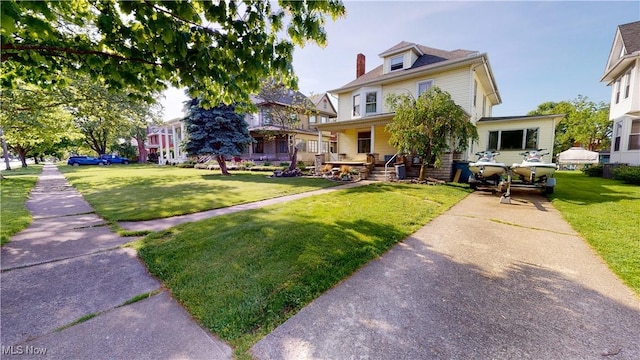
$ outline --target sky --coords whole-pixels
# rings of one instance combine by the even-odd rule
[[[487,54],[503,103],[493,107],[493,116],[511,116],[524,115],[544,102],[572,100],[582,95],[595,102],[610,102],[611,88],[604,83],[600,82],[618,25],[640,21],[640,1],[386,1],[344,1],[347,15],[334,21],[328,18],[325,25],[329,44],[323,48],[311,43],[294,51],[293,67],[299,79],[300,91],[305,94],[318,94],[341,87],[355,79],[356,54],[363,53],[366,58],[366,72],[383,63],[378,55],[402,41],[406,41],[444,50],[465,49]],[[181,103],[186,99],[181,90],[171,89],[164,94],[165,120],[183,116]]]

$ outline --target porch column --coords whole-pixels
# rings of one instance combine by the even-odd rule
[[[180,158],[179,153],[180,155],[179,150],[177,146],[177,142],[176,129],[175,124],[172,124],[172,132],[173,140],[174,156],[174,160],[176,160]]]
[[[371,125],[371,131],[370,129],[371,136],[370,143],[371,143],[370,153],[375,153],[375,126],[373,125]]]
[[[323,144],[323,140],[322,131],[318,129],[318,149],[317,153],[319,154],[323,153],[323,149],[322,148]]]
[[[159,165],[163,165],[163,132],[162,134],[163,129],[161,128],[159,133],[158,136],[159,152],[158,163]]]
[[[171,144],[169,140],[169,127],[165,127],[165,131],[164,136],[165,134],[166,153],[166,159],[167,163],[169,161],[171,157],[170,152],[170,144]]]
[[[182,142],[185,138],[185,130],[184,121],[180,121],[180,142]],[[185,161],[186,159],[186,155],[188,154],[181,153],[181,154],[184,158]]]

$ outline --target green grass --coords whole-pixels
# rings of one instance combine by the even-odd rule
[[[556,175],[558,184],[555,188],[555,193],[551,198],[553,205],[571,225],[593,248],[604,260],[612,271],[640,296],[640,186],[624,184],[620,181],[587,176],[579,172],[558,172]]]
[[[390,184],[379,183],[289,202],[285,205],[276,205],[182,225],[149,236],[134,243],[151,272],[162,280],[176,298],[206,327],[236,348],[235,353],[238,358],[248,357],[246,352],[253,344],[311,301],[368,262],[377,257],[467,195],[469,190],[463,187]]]
[[[266,173],[233,172],[231,176],[222,176],[219,171],[214,171],[151,165],[132,165],[123,165],[75,167],[63,165],[58,167],[72,185],[82,193],[84,197],[100,215],[110,222],[149,220],[193,213],[271,198],[305,192],[337,185],[337,183],[318,178],[269,178]]]
[[[32,220],[30,212],[26,209],[25,204],[28,198],[29,193],[35,185],[38,177],[42,170],[42,165],[31,165],[26,168],[20,168],[2,171],[3,178],[0,181],[0,244],[3,245],[8,242],[11,236],[28,227]]]

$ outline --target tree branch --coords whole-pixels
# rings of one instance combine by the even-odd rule
[[[94,55],[107,58],[114,58],[119,60],[143,63],[156,66],[160,66],[161,64],[143,59],[137,58],[129,58],[116,54],[93,50],[84,50],[42,45],[18,45],[11,43],[1,44],[2,53],[0,56],[0,60],[4,61],[12,57],[19,56],[15,53],[6,53],[7,50],[28,51],[28,50],[43,51],[48,51],[53,56],[63,56],[63,54]]]

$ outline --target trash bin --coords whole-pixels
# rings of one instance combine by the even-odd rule
[[[469,169],[469,161],[454,161],[453,166],[453,175],[454,179],[458,169],[461,172],[459,177],[458,180],[459,183],[468,183],[468,179],[472,174],[470,170]]]
[[[396,176],[398,180],[403,180],[406,178],[406,174],[405,165],[403,164],[396,164],[395,167],[396,172]]]

